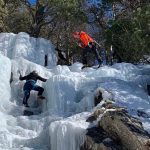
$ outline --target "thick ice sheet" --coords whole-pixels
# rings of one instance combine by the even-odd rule
[[[105,99],[113,99],[116,104],[126,107],[130,114],[137,117],[137,110],[144,110],[150,117],[150,97],[148,97],[146,86],[150,81],[150,65],[142,66],[143,65],[137,66],[126,63],[116,64],[112,66],[104,66],[98,69],[88,68],[81,69],[82,65],[81,63],[76,63],[71,66],[56,66],[55,55],[51,54],[49,60],[51,65],[50,69],[43,67],[43,57],[49,46],[49,42],[43,39],[37,39],[38,42],[37,47],[37,52],[35,45],[36,40],[30,37],[25,33],[20,33],[17,35],[14,34],[0,33],[0,45],[1,53],[6,56],[0,55],[0,100],[1,98],[0,107],[0,116],[1,120],[0,127],[0,149],[3,150],[49,150],[78,150],[84,140],[84,136],[86,132],[86,128],[92,126],[86,122],[87,117],[95,110],[94,105],[94,96],[99,88],[103,89]],[[44,95],[47,99],[45,101],[38,103],[37,100],[37,92],[31,92],[31,96],[29,100],[29,105],[33,107],[32,110],[39,115],[29,116],[31,117],[23,116],[23,110],[22,103],[23,93],[22,89],[25,82],[19,80],[19,76],[18,71],[20,70],[23,76],[35,70],[43,77],[48,79],[46,83],[42,83],[40,80],[37,84],[45,88]],[[150,122],[149,118],[145,118],[139,117],[144,125],[144,128],[150,132]],[[10,81],[11,71],[13,75],[13,80],[10,85]],[[47,50],[51,53],[51,49]]]
[[[45,55],[49,56],[48,57],[48,66],[46,67],[50,68],[56,65],[57,60],[56,55],[54,48],[54,47],[51,42],[45,39],[41,38],[36,38],[30,37],[27,33],[21,32],[17,34],[9,33],[0,33],[0,53],[4,54],[6,56],[12,59],[20,57],[22,57],[28,60],[41,65],[44,66],[45,62]]]

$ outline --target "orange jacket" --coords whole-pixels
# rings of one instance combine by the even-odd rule
[[[80,39],[82,43],[82,48],[86,47],[87,45],[88,47],[89,42],[94,42],[94,40],[86,33],[82,31],[80,33]]]

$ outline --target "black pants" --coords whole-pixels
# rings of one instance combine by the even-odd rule
[[[88,46],[86,46],[83,50],[83,52],[82,57],[83,55],[82,59],[82,63],[85,65],[87,65],[87,58],[88,60],[87,55],[89,53],[94,53],[95,56],[100,66],[102,62],[102,60],[99,55],[97,51],[96,46],[92,46],[92,48],[91,48]]]
[[[25,83],[24,88],[24,93],[23,104],[27,104],[27,102],[30,96],[30,92],[31,90],[38,91],[38,96],[42,95],[44,91],[44,88],[41,87],[37,85],[33,84],[29,82],[27,83]]]

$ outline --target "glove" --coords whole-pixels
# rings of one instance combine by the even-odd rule
[[[91,49],[93,45],[93,43],[92,42],[88,42],[88,45]]]
[[[77,46],[82,47],[82,44],[80,43],[77,44],[79,45]]]
[[[78,43],[78,45],[79,47],[84,48],[85,47],[84,44],[80,43]]]
[[[19,80],[23,79],[22,78],[22,75],[20,73]]]

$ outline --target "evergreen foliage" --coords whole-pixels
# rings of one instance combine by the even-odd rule
[[[93,37],[106,49],[108,56],[110,56],[110,47],[112,46],[114,50],[121,59],[126,62],[137,63],[145,60],[145,56],[150,54],[150,2],[147,0],[103,0],[95,5],[86,5],[86,0],[37,0],[35,4],[31,4],[29,0],[0,0],[0,32],[14,32],[12,33],[26,32],[30,34],[30,36],[36,37],[43,37],[52,40],[55,46],[62,50],[66,50],[65,51],[67,58],[69,64],[72,58],[77,56],[80,57],[82,52],[77,46],[73,38],[72,33],[75,31],[83,30],[86,31],[87,24],[91,24],[97,32],[93,33]]]
[[[145,55],[150,55],[150,48],[149,50],[150,44],[150,5],[149,1],[145,0],[136,0],[132,1],[128,0],[102,0],[101,4],[97,6],[92,6],[91,11],[94,15],[95,16],[95,20],[94,20],[98,28],[100,28],[100,34],[102,35],[102,39],[100,40],[106,41],[103,43],[107,53],[111,53],[110,48],[112,46],[115,52],[124,62],[137,63],[145,61]]]

